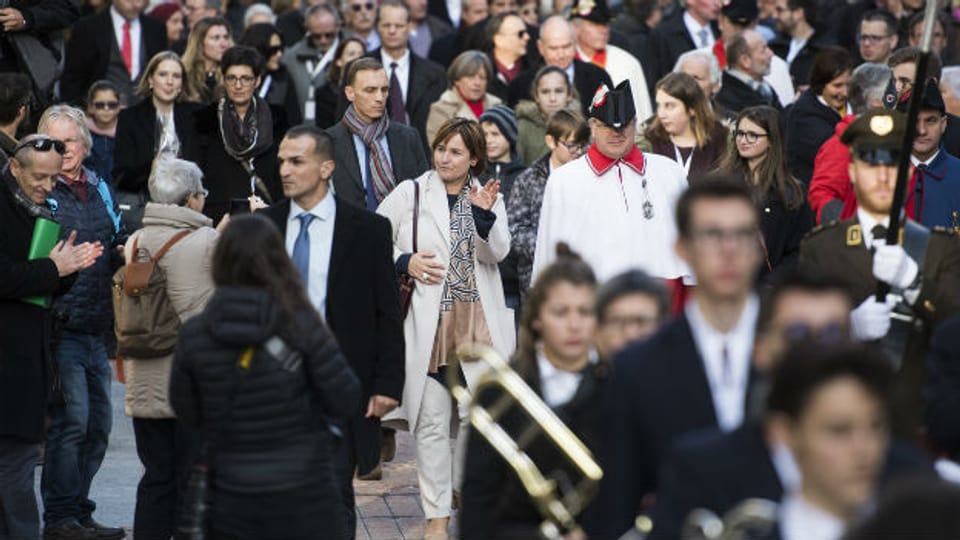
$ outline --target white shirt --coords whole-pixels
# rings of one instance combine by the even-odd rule
[[[139,19],[137,18],[130,21],[131,53],[131,81],[136,79],[140,72],[141,67],[140,63],[141,45],[141,27]],[[123,33],[123,24],[128,21],[118,13],[112,5],[109,10],[114,30],[116,42],[122,58]]]
[[[703,316],[695,298],[690,300],[685,307],[685,313],[689,322],[696,347],[701,357],[710,389],[719,427],[725,431],[730,431],[738,427],[743,421],[755,327],[759,306],[757,298],[752,294],[745,303],[737,322],[729,332],[722,333],[714,328]],[[726,349],[726,361],[723,357]]]
[[[774,442],[770,449],[771,460],[778,477],[785,493],[789,493],[799,489],[801,482],[801,474],[798,466],[789,448],[781,442]]]
[[[542,351],[542,347],[538,345],[536,355],[537,362],[543,399],[551,408],[556,408],[567,403],[574,397],[583,377],[582,372],[572,372],[559,369],[550,363]],[[596,353],[591,353],[590,358],[591,363],[596,363]]]
[[[889,227],[889,217],[884,218],[882,221],[878,221],[863,210],[858,208],[857,213],[857,217],[860,224],[863,240],[863,244],[868,251],[873,245],[874,240],[872,231],[877,224],[881,224],[885,227]],[[883,239],[878,239],[882,241]]]
[[[381,62],[386,72],[388,79],[388,85],[392,70],[391,63],[397,62],[396,73],[402,94],[404,105],[407,101],[407,95],[409,83],[410,67],[410,51],[408,47],[400,59],[394,59],[381,49]]]
[[[799,40],[795,38],[791,38],[789,45],[789,48],[785,59],[788,64],[792,64],[793,61],[799,53],[805,46],[808,40],[808,39]]]
[[[308,229],[310,242],[309,275],[307,289],[310,300],[322,317],[326,317],[325,308],[329,271],[330,256],[333,242],[336,207],[335,197],[329,190],[327,194],[313,209],[305,210],[292,200],[288,220],[285,239],[285,248],[292,258],[295,242],[300,232],[301,222],[298,216],[309,212],[317,217],[311,221]]]
[[[785,496],[780,507],[780,530],[782,540],[839,540],[845,532],[845,525],[842,520],[812,505],[803,498],[802,494],[795,491]]]
[[[446,6],[448,14],[454,28],[458,28],[460,25],[462,13],[462,0],[446,0]]]
[[[833,107],[829,104],[826,101],[821,95],[816,96],[819,103],[823,105],[828,108],[833,109]],[[852,114],[852,108],[848,101],[844,106],[844,116]]]
[[[367,150],[366,146],[362,140],[358,135],[353,135],[353,139],[363,187],[366,187],[368,182],[367,174],[369,170],[367,166]],[[375,141],[383,150],[386,154],[388,162],[392,165],[392,157],[390,153],[386,135]],[[389,113],[385,110],[384,115]]]
[[[685,10],[682,17],[685,26],[695,45],[695,48],[708,47],[712,47],[716,41],[709,23],[701,25]],[[701,42],[700,37],[701,30],[706,30],[706,43]]]
[[[911,154],[910,159],[911,163],[915,168],[922,164],[928,166],[938,157],[940,150],[938,149],[931,157],[924,161],[919,161],[916,157]]]
[[[646,170],[643,176],[626,164],[614,165],[599,177],[592,169],[586,154],[551,171],[544,193],[532,271],[533,277],[556,259],[556,243],[564,241],[590,265],[601,282],[627,270],[641,269],[658,278],[673,279],[691,275],[690,270],[675,253],[674,246],[677,235],[674,211],[677,199],[687,187],[686,175],[680,165],[671,159],[653,154],[645,154]],[[641,183],[645,177],[648,183],[646,191],[653,208],[653,219],[646,219],[642,209],[646,197]]]

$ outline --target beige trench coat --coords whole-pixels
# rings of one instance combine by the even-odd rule
[[[186,207],[148,202],[144,215],[144,227],[132,235],[125,246],[126,261],[130,261],[134,239],[139,237],[139,247],[155,253],[177,232],[187,229],[194,230],[171,247],[158,263],[166,273],[168,297],[182,322],[202,312],[214,289],[211,271],[212,253],[218,236],[209,218]],[[176,417],[169,403],[169,385],[173,354],[164,357],[146,360],[124,358],[124,371],[126,379],[125,413],[130,417],[158,419]]]
[[[427,140],[431,148],[435,137],[444,123],[453,118],[464,118],[478,120],[469,106],[460,96],[457,91],[451,88],[445,91],[437,101],[431,104],[427,118],[426,129]],[[487,93],[483,100],[484,110],[503,103],[500,98]],[[428,149],[428,154],[432,156],[432,152]]]
[[[429,360],[438,326],[443,285],[417,282],[411,303],[411,307],[404,324],[406,363],[406,374],[402,405],[384,418],[385,422],[406,429],[415,428],[426,381]],[[506,306],[497,263],[509,253],[510,239],[503,197],[501,193],[492,209],[497,217],[486,242],[476,235],[475,268],[477,288],[495,350],[506,359],[513,353],[516,340],[513,322],[513,310]],[[448,264],[450,253],[450,214],[445,187],[438,175],[431,170],[414,180],[420,184],[420,209],[418,239],[418,250],[435,252],[438,263]],[[395,259],[403,254],[412,252],[412,220],[414,197],[413,182],[403,181],[381,203],[376,212],[391,220]],[[484,370],[480,363],[465,363],[462,368],[469,388]]]

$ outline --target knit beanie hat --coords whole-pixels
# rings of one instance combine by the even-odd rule
[[[508,107],[503,105],[497,105],[484,111],[479,118],[479,123],[487,122],[491,122],[496,125],[501,133],[508,141],[512,151],[515,151],[518,137],[518,129],[517,120],[514,111]]]

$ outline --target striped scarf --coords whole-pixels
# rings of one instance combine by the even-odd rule
[[[380,203],[395,186],[396,182],[389,159],[381,144],[376,143],[386,135],[389,125],[388,115],[383,115],[370,124],[366,124],[359,118],[351,104],[343,115],[343,122],[351,133],[359,137],[366,147],[370,164],[370,182],[373,187],[377,202]]]

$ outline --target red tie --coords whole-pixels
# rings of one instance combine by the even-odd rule
[[[132,43],[130,29],[131,25],[129,21],[125,21],[123,25],[123,34],[121,50],[122,58],[128,72],[132,78],[133,73],[132,71],[133,67],[132,60]]]

